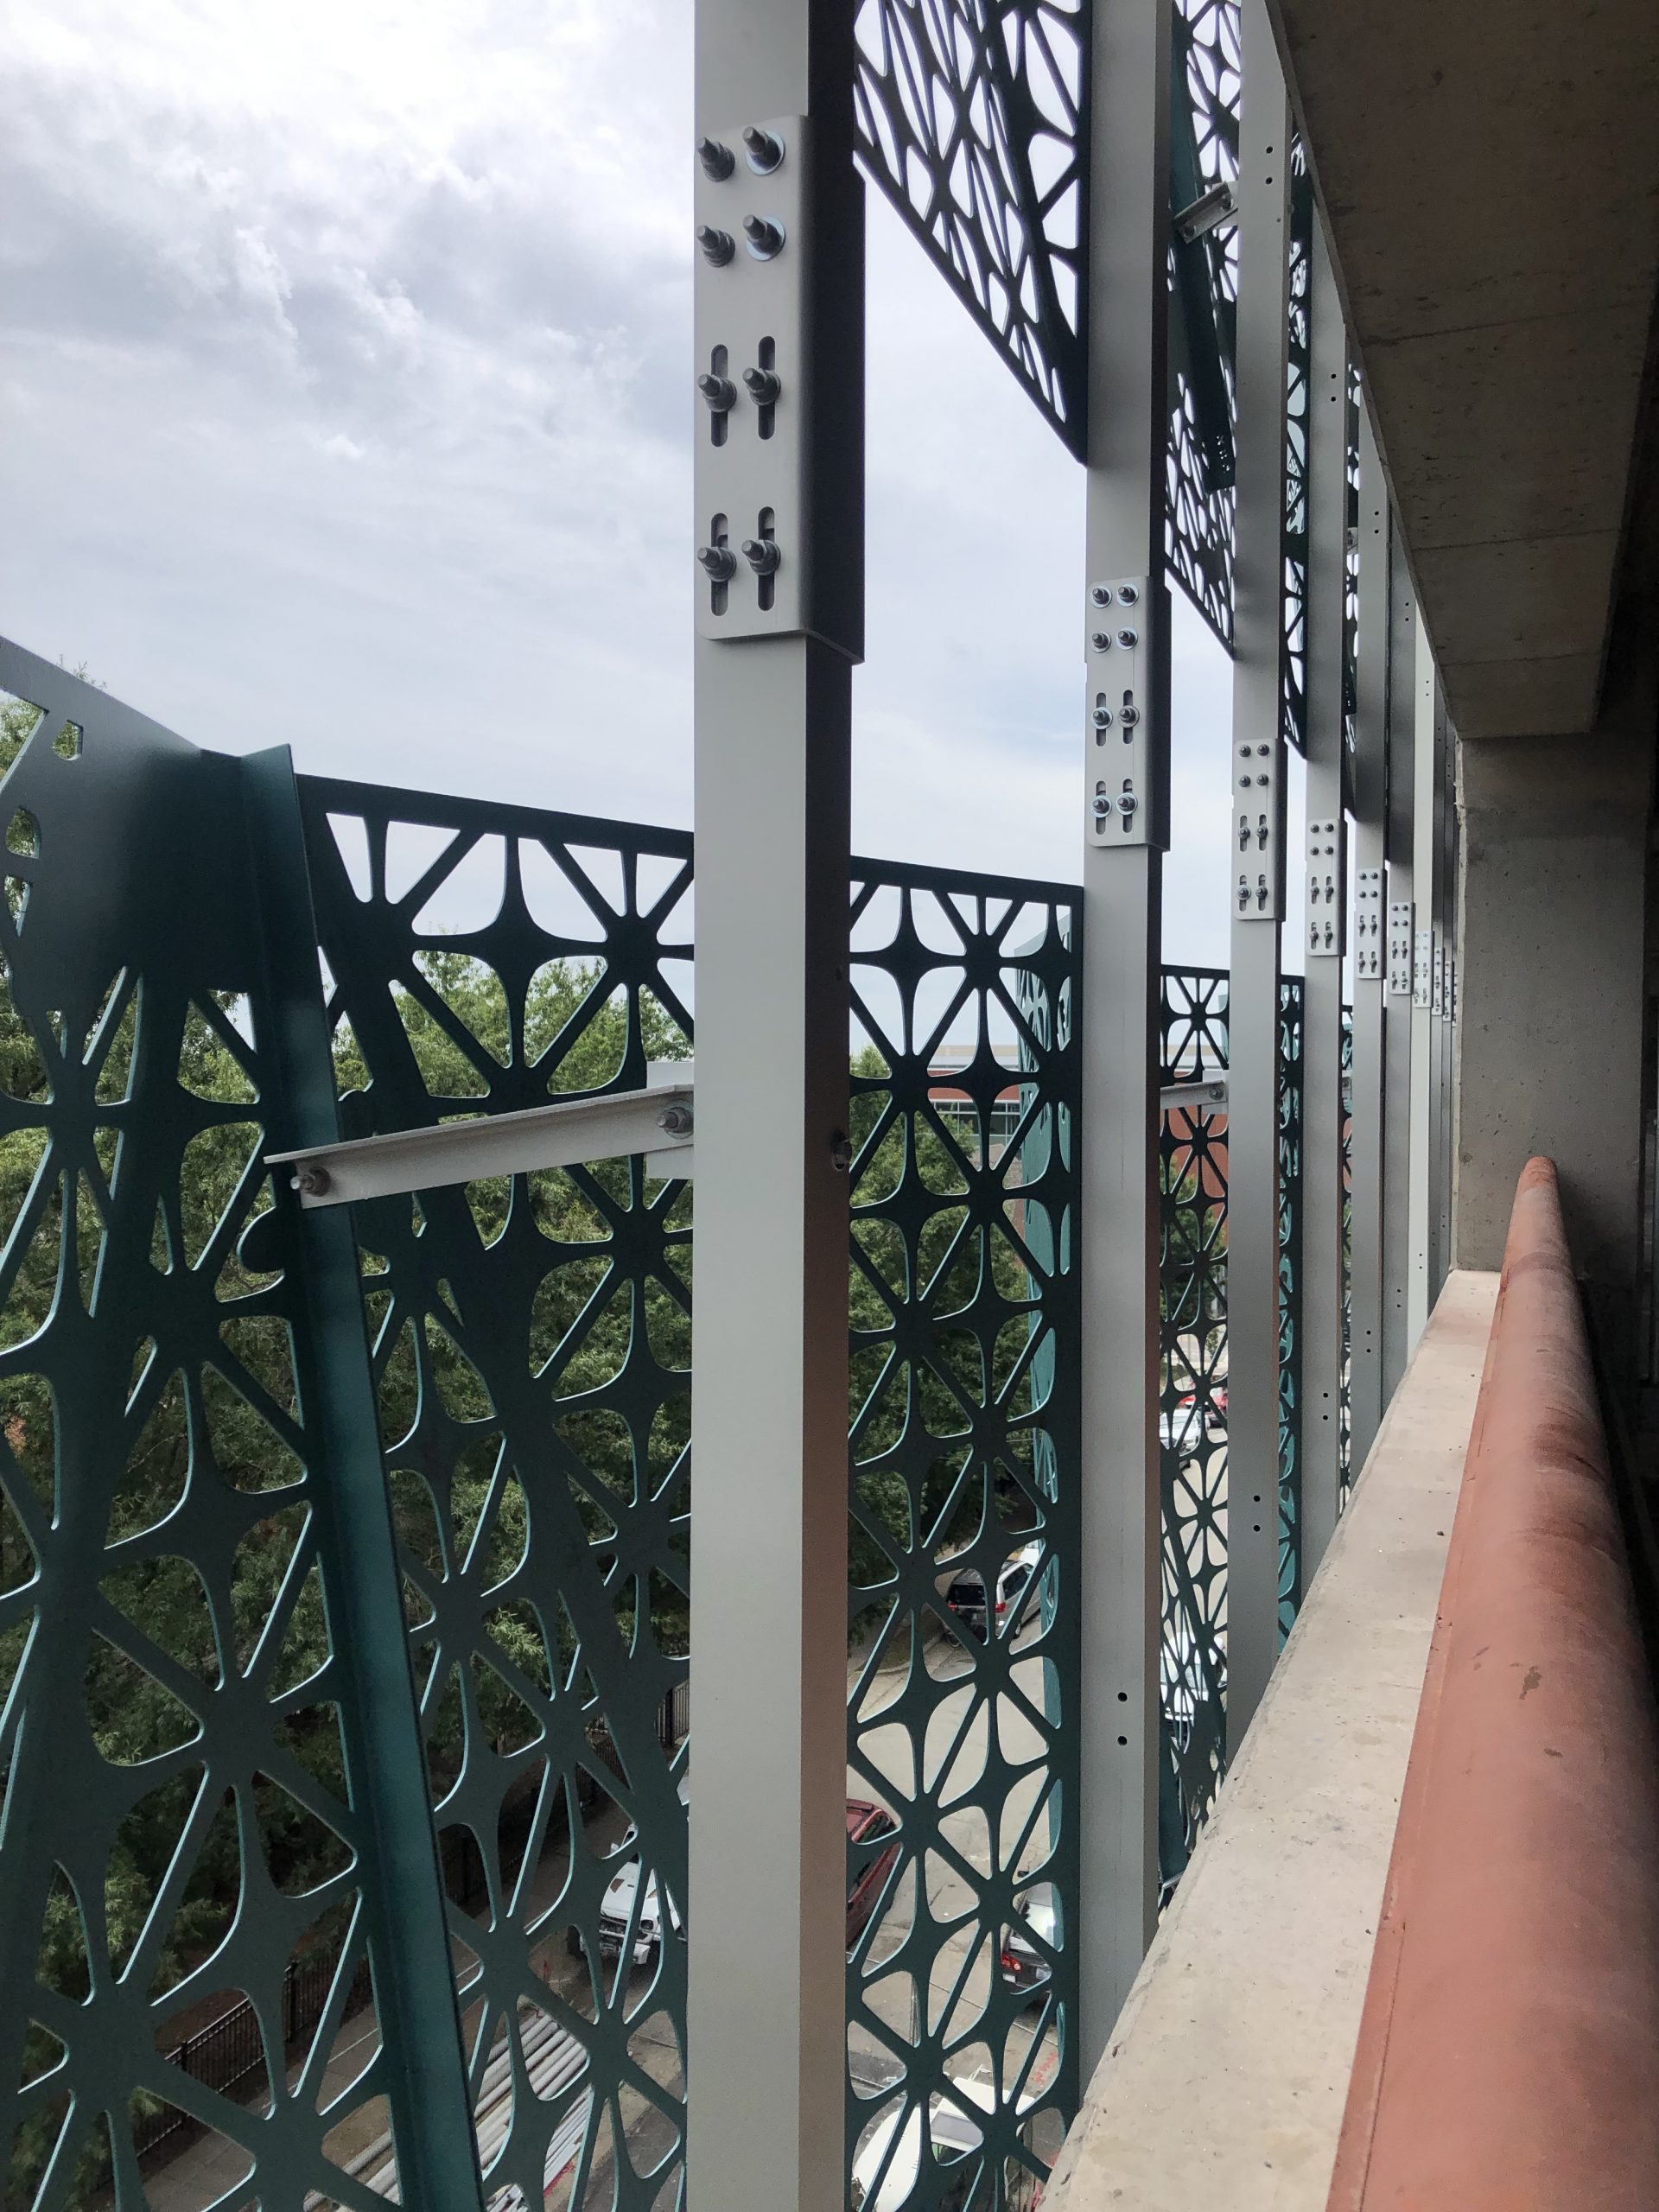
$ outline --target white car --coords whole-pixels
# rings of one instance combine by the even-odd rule
[[[904,2212],[920,2178],[922,2114],[912,2109],[906,2117],[895,2113],[880,2124],[855,2163],[851,2179],[850,2212]],[[929,2125],[934,2156],[941,2164],[962,2160],[963,2171],[957,2186],[947,2185],[938,2201],[938,2212],[962,2212],[977,2174],[978,2163],[971,2155],[982,2143],[982,2131],[952,2105],[937,2098],[931,2101]],[[987,2102],[965,2084],[961,2086],[976,2103]]]
[[[642,1871],[640,1859],[637,1854],[626,1859],[608,1883],[601,1905],[600,1937],[601,1954],[609,1959],[619,1956],[625,1945]],[[662,1940],[662,1893],[654,1873],[648,1878],[634,1931],[632,1961],[637,1967],[649,1965],[657,1957]],[[675,1936],[683,1938],[684,1930],[680,1911],[671,1896],[668,1899],[670,1923]],[[677,1792],[682,1807],[689,1802],[689,1770],[682,1775]]]
[[[895,2113],[879,2124],[855,2161],[851,2180],[849,2212],[904,2212],[922,2176],[922,2114],[914,2108],[905,2116]],[[982,2132],[957,2102],[936,2096],[930,2101],[928,2125],[935,2161],[947,2168],[960,2164],[959,2175],[946,2175],[940,2196],[931,2201],[937,2212],[969,2212],[993,2201],[992,2177],[982,2175],[982,2161],[974,2155],[982,2146]],[[1041,2199],[1042,2183],[1020,2161],[1009,2160],[1004,2199],[1009,2212],[1034,2212]],[[982,2072],[951,2083],[952,2098],[989,2113],[994,2107],[994,2091]],[[1046,2165],[1058,2150],[1058,2134],[1045,2115],[1027,2123],[1023,2133],[1029,2145],[1033,2136],[1055,2137],[1034,2146]]]
[[[1023,1605],[1020,1603],[1044,1550],[1041,1541],[1033,1540],[999,1568],[995,1588],[995,1624],[1001,1629],[1011,1610],[1020,1614],[1015,1631],[1024,1629],[1034,1617],[1028,1597]],[[951,1579],[945,1593],[945,1603],[973,1635],[983,1642],[988,1632],[985,1586],[978,1570],[970,1568]]]

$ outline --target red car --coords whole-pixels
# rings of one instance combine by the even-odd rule
[[[895,1840],[865,1865],[854,1879],[849,1891],[846,1927],[846,1945],[849,1952],[868,1923],[899,1853],[897,1822],[887,1810],[868,1801],[848,1800],[845,1807],[849,1843],[864,1843],[891,1835]]]

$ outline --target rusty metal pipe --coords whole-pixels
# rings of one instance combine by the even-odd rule
[[[1327,2212],[1651,2212],[1659,2203],[1659,1737],[1553,1164],[1535,1158],[1522,1173],[1401,1811]]]

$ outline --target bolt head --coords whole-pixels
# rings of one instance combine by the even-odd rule
[[[1112,726],[1114,719],[1112,710],[1103,707],[1096,707],[1092,712],[1092,720],[1095,727],[1100,729],[1108,729]]]
[[[1117,644],[1124,649],[1132,649],[1138,642],[1138,632],[1132,628],[1122,628],[1117,633]]]
[[[702,225],[698,227],[696,236],[705,258],[714,266],[725,266],[733,259],[735,251],[734,242],[729,234],[711,226]]]
[[[1105,607],[1112,603],[1112,593],[1109,586],[1103,585],[1095,585],[1091,590],[1090,596],[1092,604],[1097,607]]]
[[[706,137],[700,140],[696,149],[699,162],[704,175],[713,181],[723,181],[730,177],[735,167],[735,158],[730,149],[711,137]]]
[[[772,219],[751,214],[743,218],[743,226],[748,253],[754,258],[764,261],[775,257],[781,251],[785,243],[785,232],[782,226]]]
[[[1103,652],[1109,650],[1112,644],[1112,639],[1109,632],[1098,632],[1092,634],[1091,643],[1095,650]]]
[[[760,127],[750,125],[744,128],[741,134],[749,166],[758,175],[769,175],[781,165],[785,154],[784,143],[779,137]]]
[[[1139,710],[1131,705],[1126,705],[1119,711],[1119,722],[1124,728],[1130,728],[1137,725],[1140,719]]]
[[[1121,603],[1126,606],[1133,606],[1139,597],[1137,588],[1132,584],[1125,584],[1120,588],[1118,594]]]

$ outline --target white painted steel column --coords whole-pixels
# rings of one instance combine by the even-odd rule
[[[1458,850],[1456,797],[1456,738],[1447,715],[1443,689],[1438,700],[1437,737],[1440,750],[1440,1005],[1437,1036],[1440,1065],[1439,1107],[1440,1141],[1435,1202],[1438,1211],[1437,1256],[1434,1287],[1437,1298],[1451,1267],[1454,1143],[1452,1023],[1458,906]]]
[[[1375,1439],[1382,1408],[1382,1254],[1385,957],[1386,952],[1387,701],[1389,573],[1389,516],[1387,488],[1362,391],[1358,432],[1359,480],[1357,524],[1358,582],[1354,761],[1353,1029],[1351,1147],[1351,1466],[1357,1477]]]
[[[1287,314],[1288,105],[1265,0],[1243,0],[1236,376],[1238,412],[1233,684],[1232,818],[1229,865],[1232,908],[1229,1032],[1227,1310],[1228,1313],[1227,1736],[1230,1755],[1242,1740],[1277,1656],[1279,1567],[1279,1001],[1285,875],[1286,764],[1281,723]]]
[[[1301,1540],[1303,1588],[1307,1586],[1334,1531],[1339,1505],[1343,1277],[1341,1128],[1343,968],[1347,945],[1347,882],[1344,779],[1344,643],[1346,525],[1347,346],[1341,305],[1319,219],[1315,215],[1311,275],[1307,487],[1306,668],[1306,874],[1303,1037],[1301,1322]]]
[[[1161,1516],[1157,1421],[1160,1230],[1158,1166],[1162,851],[1167,842],[1168,615],[1164,564],[1168,219],[1169,0],[1120,0],[1095,11],[1092,35],[1086,570],[1082,618],[1088,677],[1084,710],[1084,946],[1080,1270],[1082,1313],[1081,1812],[1080,2063],[1084,2082],[1098,2060],[1156,1925],[1160,1723],[1158,1655]],[[1127,729],[1121,716],[1126,690],[1139,694]],[[1139,596],[1125,608],[1119,587],[1126,579]],[[1132,650],[1115,641],[1120,628],[1137,633]]]
[[[1396,515],[1391,529],[1389,664],[1384,1108],[1382,1389],[1385,1408],[1404,1373],[1412,1344],[1409,1302],[1413,1252],[1412,1218],[1414,964],[1417,913],[1414,884],[1415,753],[1421,697],[1417,652],[1419,627],[1414,594]]]
[[[696,682],[697,1268],[693,1397],[696,1459],[691,1557],[693,1785],[690,1806],[688,2198],[704,2208],[844,2212],[848,1187],[837,1143],[847,1127],[850,666],[861,650],[862,208],[851,155],[851,10],[839,0],[697,0],[696,131],[715,144],[696,171],[698,221],[711,235],[696,265],[696,370],[736,385],[716,438],[709,407],[687,384],[696,426],[696,543],[710,555],[696,575]],[[748,367],[775,371],[773,436],[761,441],[760,408],[741,380]],[[769,534],[782,557],[771,574],[740,550]],[[741,136],[746,124],[765,130],[753,161]]]
[[[1440,911],[1440,855],[1433,796],[1440,760],[1434,744],[1436,680],[1427,632],[1418,620],[1411,783],[1411,855],[1417,909],[1412,938],[1411,980],[1411,1165],[1408,1213],[1408,1263],[1406,1279],[1406,1356],[1409,1359],[1428,1321],[1434,1204],[1434,1086],[1440,1062],[1434,1049],[1434,934]]]

